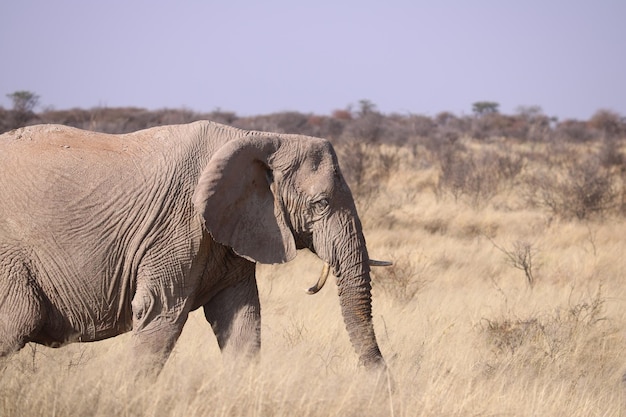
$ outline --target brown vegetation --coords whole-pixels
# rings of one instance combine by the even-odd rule
[[[626,121],[612,112],[600,111],[591,120],[554,122],[532,107],[509,116],[493,112],[462,118],[446,112],[436,116],[382,115],[367,101],[356,111],[340,110],[327,117],[289,113],[241,118],[226,111],[200,115],[188,110],[98,109],[41,112],[27,123],[60,123],[109,132],[123,132],[160,124],[209,119],[245,128],[325,136],[333,141],[359,207],[372,257],[394,260],[394,267],[373,270],[374,321],[381,347],[390,367],[395,386],[374,382],[356,370],[356,359],[342,325],[336,292],[329,286],[313,297],[304,294],[322,263],[304,251],[290,264],[258,267],[263,319],[262,359],[251,369],[233,371],[222,363],[215,339],[201,313],[193,313],[168,365],[154,385],[140,386],[125,379],[127,335],[94,344],[77,344],[54,350],[32,345],[0,364],[0,415],[264,416],[393,415],[401,416],[534,415],[556,416],[623,415],[626,411],[624,375],[626,368],[626,288],[623,281],[626,262]],[[0,127],[10,129],[10,111],[0,109]]]

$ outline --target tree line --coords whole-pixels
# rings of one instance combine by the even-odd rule
[[[499,103],[491,101],[478,101],[472,104],[472,115],[459,115],[445,111],[432,116],[416,114],[382,114],[370,100],[361,100],[358,105],[336,110],[329,115],[322,115],[289,111],[263,115],[242,117],[233,112],[220,110],[204,113],[183,108],[151,110],[133,107],[96,107],[88,109],[75,108],[66,110],[47,109],[35,112],[40,96],[28,91],[17,91],[7,95],[13,103],[11,110],[0,107],[0,133],[23,126],[44,123],[55,123],[108,133],[124,133],[160,125],[186,123],[198,120],[211,120],[245,129],[304,134],[324,137],[336,142],[356,140],[369,143],[410,144],[426,139],[442,142],[453,142],[463,137],[484,140],[491,138],[504,138],[536,142],[559,140],[571,142],[587,142],[599,139],[618,139],[626,136],[626,118],[611,110],[600,109],[588,120],[565,119],[560,121],[547,115],[537,106],[520,107],[515,114],[504,114],[499,111]]]

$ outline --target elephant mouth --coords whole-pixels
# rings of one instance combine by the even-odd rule
[[[313,243],[312,231],[308,233],[293,233],[295,241],[296,249],[309,249],[313,253],[317,255]]]

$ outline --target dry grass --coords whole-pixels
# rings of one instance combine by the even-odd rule
[[[315,280],[322,262],[304,252],[287,265],[259,267],[259,283],[263,313],[263,345],[261,361],[251,369],[230,369],[223,364],[214,338],[201,313],[194,312],[161,376],[152,384],[141,384],[126,377],[128,335],[93,344],[73,345],[57,350],[31,346],[0,364],[0,416],[364,416],[626,416],[626,385],[623,378],[626,367],[626,255],[626,220],[616,210],[580,220],[529,203],[524,197],[525,177],[532,177],[542,165],[537,157],[546,151],[519,145],[508,150],[513,161],[524,157],[523,172],[502,180],[481,204],[442,191],[436,155],[405,149],[384,149],[395,166],[383,175],[374,200],[366,195],[363,219],[372,258],[395,260],[394,267],[373,272],[374,318],[379,342],[390,366],[394,389],[385,381],[356,369],[356,356],[349,344],[332,284],[313,297],[304,292]],[[519,241],[532,245],[532,287],[524,270],[511,262],[510,254],[523,253]],[[478,148],[482,155],[495,155],[487,144],[465,143],[467,149]]]

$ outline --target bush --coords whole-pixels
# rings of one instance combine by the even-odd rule
[[[533,205],[549,208],[553,215],[567,219],[569,218],[586,219],[594,215],[605,215],[610,209],[615,208],[617,194],[612,173],[601,165],[596,155],[579,162],[576,161],[566,168],[565,173],[560,175],[560,170],[557,168],[540,170],[528,179],[528,190],[527,201]]]
[[[576,120],[565,120],[557,125],[555,132],[555,135],[557,139],[569,142],[575,142],[582,143],[592,141],[595,137],[594,132],[588,128],[587,123]]]
[[[619,115],[612,111],[604,109],[600,109],[590,119],[588,122],[588,126],[599,131],[605,139],[610,139],[615,138],[622,134],[626,133],[626,125]]]
[[[595,294],[587,300],[582,300],[576,304],[524,319],[501,318],[495,320],[484,318],[478,326],[479,332],[483,334],[486,344],[492,355],[488,367],[490,371],[503,366],[511,366],[513,362],[520,367],[526,367],[537,372],[554,362],[576,368],[581,362],[589,359],[582,347],[589,344],[602,344],[611,332],[605,328],[606,320],[604,313],[604,299],[599,288]],[[564,369],[570,376],[572,369]]]
[[[445,147],[440,157],[440,173],[438,181],[438,192],[445,192],[451,194],[455,200],[466,198],[469,204],[474,207],[481,207],[495,196],[501,190],[503,185],[511,182],[523,170],[524,162],[520,156],[504,155],[492,150],[470,151],[461,145]]]
[[[399,156],[393,149],[386,151],[383,145],[372,144],[354,141],[342,142],[336,146],[336,149],[343,174],[352,191],[359,206],[359,211],[365,212],[378,196],[379,192],[398,164]]]
[[[407,302],[413,299],[416,295],[427,283],[425,276],[429,265],[422,256],[415,260],[413,256],[395,257],[391,266],[375,268],[372,273],[372,279],[374,288],[379,288],[388,296],[400,302]]]

